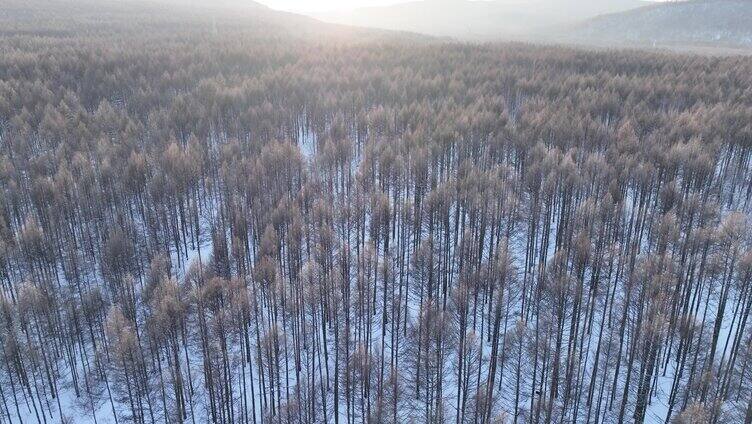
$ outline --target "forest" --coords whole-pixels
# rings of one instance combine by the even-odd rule
[[[305,23],[288,26],[282,16],[262,22],[244,15],[168,13],[161,9],[134,11],[125,6],[46,9],[13,0],[0,13],[0,308],[0,423],[337,423],[752,423],[752,164],[752,58],[497,43],[468,44]]]

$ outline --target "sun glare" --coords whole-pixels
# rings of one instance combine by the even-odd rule
[[[338,11],[373,6],[380,6],[398,3],[400,0],[260,0],[259,2],[264,4],[274,9],[290,11],[305,12],[315,12]]]

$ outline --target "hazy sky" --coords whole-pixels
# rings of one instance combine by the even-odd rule
[[[362,7],[387,5],[406,2],[412,0],[255,0],[260,3],[264,4],[272,8],[280,10],[300,12],[312,12],[333,11],[354,9]],[[654,1],[667,1],[665,0],[651,0]]]
[[[259,2],[275,9],[291,11],[309,12],[316,11],[314,12],[337,10],[353,9],[362,7],[388,5],[403,2],[406,0],[256,0]]]

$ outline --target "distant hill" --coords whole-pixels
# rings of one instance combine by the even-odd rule
[[[691,0],[687,1],[656,4],[620,13],[599,16],[561,32],[556,38],[560,41],[569,42],[596,43],[606,45],[652,46],[664,46],[731,47],[752,48],[752,0]]]
[[[346,12],[313,15],[323,21],[359,26],[414,32],[432,35],[474,40],[490,40],[504,38],[524,38],[530,34],[549,30],[554,27],[571,24],[602,14],[619,12],[644,6],[646,2],[635,0],[505,0],[482,1],[461,0],[422,0],[381,7],[362,8]]]
[[[180,33],[187,29],[200,30],[209,34],[236,31],[264,38],[297,38],[354,41],[377,39],[402,39],[421,40],[427,37],[375,29],[368,29],[322,22],[309,16],[275,10],[252,0],[30,0],[4,0],[0,10],[0,36],[21,36],[35,34],[46,37],[59,37],[71,33],[74,27],[78,33],[84,32],[92,35],[115,34],[137,30],[168,35]],[[138,25],[129,25],[134,20]]]

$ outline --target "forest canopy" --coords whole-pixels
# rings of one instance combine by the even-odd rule
[[[0,12],[0,423],[95,422],[99,423],[454,422],[742,422],[752,419],[752,243],[749,220],[752,191],[752,58],[594,50],[512,44],[460,44],[408,35],[325,25],[309,19],[252,7],[237,13],[121,2],[10,1]]]

